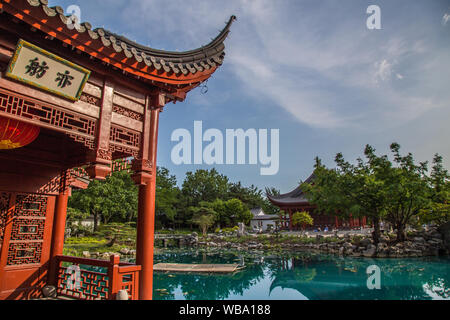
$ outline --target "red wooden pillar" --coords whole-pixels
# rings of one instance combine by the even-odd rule
[[[64,242],[65,229],[66,225],[66,220],[67,206],[69,194],[69,189],[64,188],[56,198],[56,202],[54,218],[53,225],[50,260],[49,271],[49,275],[48,280],[49,284],[56,285],[57,274],[56,276],[57,269],[55,256],[63,254]]]
[[[158,94],[147,100],[148,106],[145,113],[145,120],[143,136],[141,158],[134,161],[133,168],[136,172],[134,179],[139,185],[138,219],[137,234],[136,257],[136,264],[142,266],[139,278],[139,300],[151,300],[153,288],[153,265],[154,243],[155,207],[156,183],[156,167],[159,114],[165,103],[165,96],[162,94]]]
[[[292,222],[292,211],[293,210],[289,209],[289,229],[291,232],[293,227]]]
[[[335,225],[336,229],[339,227],[338,220],[337,216],[335,216]]]
[[[354,224],[353,223],[353,218],[351,213],[350,216],[349,220],[350,228],[353,228]]]

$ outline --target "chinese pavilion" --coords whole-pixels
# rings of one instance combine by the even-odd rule
[[[159,115],[166,104],[184,101],[188,92],[202,84],[217,70],[224,60],[224,42],[235,19],[233,15],[220,34],[208,44],[197,49],[184,52],[174,52],[152,49],[101,28],[95,29],[87,22],[80,23],[73,17],[66,16],[62,7],[49,7],[47,0],[0,0],[0,267],[0,299],[27,299],[40,297],[43,286],[53,285],[58,295],[87,299],[115,299],[119,290],[126,290],[130,299],[152,299],[155,190],[156,160]],[[136,264],[119,262],[119,256],[112,256],[109,261],[63,256],[63,250],[67,202],[73,187],[85,187],[89,179],[105,179],[112,171],[121,169],[122,165],[116,165],[118,159],[128,159],[134,182],[139,185]],[[105,273],[80,270],[79,265],[103,267]]]
[[[292,215],[296,212],[307,211],[313,219],[313,224],[312,228],[321,228],[322,231],[326,226],[331,230],[332,226],[337,229],[342,228],[352,228],[366,225],[366,218],[354,218],[350,215],[349,219],[341,219],[336,216],[327,215],[318,213],[315,211],[316,207],[308,201],[307,197],[300,185],[292,191],[285,194],[277,195],[272,195],[268,193],[267,196],[270,202],[281,209],[283,213],[281,220],[281,228],[292,230],[295,228],[299,228],[301,226],[293,226],[292,221]],[[314,174],[312,174],[303,183],[311,183],[314,179]]]

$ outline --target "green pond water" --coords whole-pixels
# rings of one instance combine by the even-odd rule
[[[246,266],[243,270],[234,274],[220,275],[168,273],[156,272],[154,276],[154,292],[153,296],[155,300],[225,300],[232,299],[285,300],[364,299],[396,300],[401,299],[427,300],[432,299],[450,299],[450,257],[411,258],[405,259],[384,259],[352,258],[302,252],[288,253],[249,252],[167,249],[155,254],[155,262],[178,263],[238,263]],[[367,274],[367,267],[377,265],[380,271],[380,289],[369,289],[367,285],[368,279],[373,273]]]

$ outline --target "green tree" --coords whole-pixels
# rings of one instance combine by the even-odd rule
[[[210,228],[214,223],[214,219],[215,219],[213,215],[197,215],[199,216],[194,216],[193,221],[193,222],[199,226],[202,231],[203,238],[204,237],[206,237],[208,228]]]
[[[357,159],[357,165],[352,165],[345,161],[341,153],[337,154],[335,160],[337,169],[328,169],[322,165],[320,159],[316,158],[314,182],[303,186],[311,203],[316,204],[318,211],[347,217],[351,212],[354,217],[365,215],[372,221],[374,229],[373,236],[374,242],[378,243],[380,232],[379,224],[382,219],[389,221],[397,229],[397,240],[402,241],[406,239],[405,229],[408,224],[412,224],[424,209],[430,208],[433,191],[430,187],[430,180],[426,175],[427,169],[427,162],[415,163],[411,152],[404,156],[400,155],[400,146],[397,142],[390,145],[394,158],[393,164],[389,159],[387,155],[377,156],[374,148],[368,145],[365,148],[364,153],[367,160]],[[435,166],[430,179],[434,182],[435,198],[442,199],[442,192],[445,188],[445,173],[441,165],[442,159],[435,157]]]
[[[213,226],[216,221],[217,213],[214,209],[212,203],[204,201],[201,201],[198,207],[191,206],[188,210],[192,212],[193,216],[191,222],[199,226],[202,231],[203,236],[205,237],[208,229]]]
[[[386,157],[376,157],[374,149],[367,145],[364,152],[367,159],[366,163],[359,157],[356,167],[345,161],[341,153],[336,154],[335,161],[338,167],[335,169],[327,169],[317,157],[314,172],[315,177],[313,183],[304,183],[302,186],[307,194],[309,201],[317,206],[316,212],[333,215],[337,215],[347,219],[351,213],[355,217],[366,215],[373,223],[374,231],[372,236],[375,243],[379,243],[380,231],[380,222],[386,213],[386,201],[388,196],[387,191],[383,182],[380,178],[390,168],[390,163]]]
[[[169,224],[173,226],[177,212],[177,208],[179,201],[180,191],[176,184],[177,182],[175,176],[170,174],[168,169],[163,167],[157,167],[156,190],[156,194],[155,213],[158,218],[158,223],[165,226]]]
[[[252,185],[248,187],[243,186],[240,181],[236,183],[231,183],[229,186],[228,199],[234,199],[232,198],[239,199],[243,203],[250,209],[256,208],[258,207],[262,207],[264,203],[264,198],[261,190],[259,190],[256,186]]]
[[[178,207],[177,218],[181,225],[188,225],[192,226],[193,211],[188,208],[193,207],[197,207],[201,201],[212,202],[218,199],[227,200],[229,181],[227,177],[219,173],[214,168],[210,170],[198,170],[194,172],[187,172],[181,188],[181,195]]]
[[[305,211],[300,211],[302,212],[295,212],[292,216],[292,223],[294,226],[301,225],[304,232],[306,225],[313,225],[313,219],[309,214],[309,213]]]
[[[238,222],[242,222],[245,224],[249,224],[251,220],[253,217],[249,209],[245,206],[241,200],[234,198],[229,200],[224,203],[225,209],[227,213],[227,216],[231,218],[234,225]]]
[[[137,210],[137,196],[138,192],[137,187],[134,183],[129,173],[125,171],[114,172],[103,181],[95,180],[91,181],[87,189],[83,190],[74,190],[73,194],[69,199],[69,211],[73,210],[88,213],[94,217],[94,231],[96,231],[100,220],[104,223],[115,222],[122,222],[131,221],[136,218]]]
[[[187,206],[193,206],[198,205],[200,201],[206,201],[211,202],[218,198],[222,199],[227,196],[228,193],[229,181],[227,177],[218,173],[216,169],[208,170],[198,170],[194,173],[190,172],[186,172],[186,177],[182,185],[181,191],[183,196],[187,199]]]
[[[449,179],[450,177],[448,171],[443,167],[442,162],[443,160],[441,155],[435,154],[433,161],[433,165],[429,180],[429,182],[431,189],[431,200],[432,202],[429,208],[422,209],[419,214],[419,222],[422,224],[436,223],[437,225],[441,225],[449,221],[450,221],[450,183]]]
[[[413,156],[410,152],[405,156],[400,156],[400,145],[394,142],[390,147],[394,155],[394,163],[398,165],[390,169],[387,175],[384,176],[384,182],[387,188],[389,196],[386,201],[388,205],[386,219],[393,225],[397,232],[397,240],[402,241],[406,240],[406,234],[405,229],[407,225],[412,223],[422,210],[430,207],[431,203],[430,195],[431,191],[426,174],[427,170],[427,162],[422,162],[417,165],[414,162]]]

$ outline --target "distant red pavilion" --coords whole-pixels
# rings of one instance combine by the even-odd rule
[[[366,225],[366,217],[360,218],[354,218],[350,216],[350,218],[345,220],[340,219],[336,216],[321,214],[315,212],[316,206],[310,204],[305,193],[304,193],[300,185],[292,191],[279,195],[273,195],[267,194],[267,197],[271,203],[280,208],[284,214],[281,216],[281,225],[283,229],[293,230],[301,227],[292,225],[292,215],[296,212],[307,211],[313,219],[314,223],[311,228],[324,230],[325,227],[338,229],[343,228],[352,228]],[[314,180],[314,174],[312,174],[303,182],[310,183]]]

